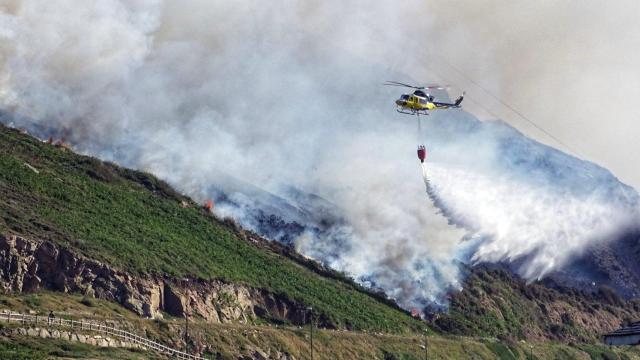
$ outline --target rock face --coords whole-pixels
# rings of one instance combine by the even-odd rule
[[[4,293],[29,292],[45,289],[66,292],[74,292],[119,303],[139,315],[152,318],[161,317],[161,311],[180,317],[196,315],[212,322],[222,323],[233,322],[245,322],[256,316],[271,319],[287,320],[294,324],[302,324],[305,320],[304,306],[262,290],[217,280],[173,279],[149,275],[134,275],[111,267],[98,261],[90,259],[47,241],[30,240],[16,235],[0,235],[0,287]]]

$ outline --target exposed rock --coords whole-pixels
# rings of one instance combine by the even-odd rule
[[[260,290],[241,285],[231,284],[216,280],[207,281],[192,279],[171,279],[150,275],[133,275],[97,261],[85,257],[47,241],[35,241],[15,235],[0,235],[0,287],[6,292],[29,292],[44,289],[67,292],[74,292],[119,303],[128,309],[142,316],[153,318],[161,318],[160,310],[181,317],[194,315],[216,323],[245,322],[256,316],[271,319],[287,320],[294,324],[302,324],[306,321],[304,307],[288,299]]]
[[[253,352],[252,354],[254,359],[259,360],[268,360],[270,359],[269,355],[260,349],[258,348],[256,348]]]
[[[186,312],[185,306],[186,304],[186,300],[184,296],[175,290],[169,285],[165,287],[164,294],[164,309],[170,314],[174,316],[178,316],[183,317]]]

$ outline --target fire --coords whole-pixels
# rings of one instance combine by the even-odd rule
[[[66,149],[70,149],[70,145],[66,142],[64,138],[59,139],[54,145],[61,148]]]
[[[209,199],[205,204],[204,206],[207,211],[212,211],[214,206],[214,204],[213,200]]]

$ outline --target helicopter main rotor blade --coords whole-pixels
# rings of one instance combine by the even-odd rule
[[[385,81],[387,82],[383,85],[396,86],[401,86],[423,90],[421,89],[440,90],[444,90],[450,87],[449,85],[444,85],[432,84],[424,86],[415,86],[395,81]]]
[[[407,84],[394,81],[388,81],[383,85],[398,86],[402,86],[417,89],[424,89],[424,87],[419,87]]]
[[[449,88],[451,86],[447,85],[440,85],[432,84],[434,85],[429,85],[422,87],[426,89],[431,89],[444,90]]]
[[[418,87],[403,85],[397,84],[385,83],[382,85],[389,86],[394,86],[403,87],[416,88]]]

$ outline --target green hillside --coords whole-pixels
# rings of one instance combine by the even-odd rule
[[[149,174],[130,170],[45,143],[0,125],[0,232],[9,232],[36,239],[47,240],[134,274],[156,274],[176,278],[188,276],[203,279],[219,279],[267,290],[273,293],[314,307],[327,324],[355,329],[401,332],[414,330],[424,326],[403,312],[383,303],[351,283],[323,276],[284,256],[259,248],[237,236],[232,227],[216,219],[199,206],[176,192],[166,184]],[[185,200],[190,206],[180,206]]]
[[[612,289],[605,287],[598,287],[588,292],[541,282],[528,283],[503,269],[480,266],[469,270],[463,290],[452,295],[449,310],[439,315],[432,323],[444,333],[472,336],[495,337],[517,341],[527,339],[542,339],[584,343],[599,343],[601,335],[615,329],[622,323],[640,319],[640,299],[623,300]]]

